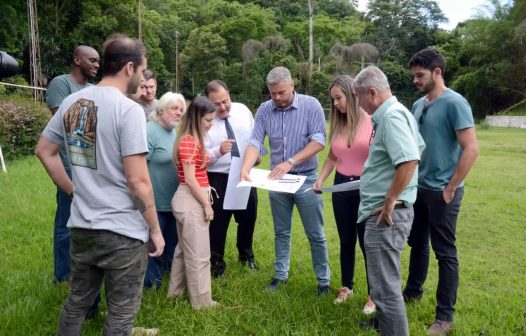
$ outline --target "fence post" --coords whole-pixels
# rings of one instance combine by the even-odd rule
[[[0,147],[0,160],[3,172],[5,173],[7,172],[3,156],[1,146]]]

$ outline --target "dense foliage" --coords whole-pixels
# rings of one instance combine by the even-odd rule
[[[10,160],[19,157],[30,155],[34,152],[35,145],[39,137],[51,116],[50,112],[44,104],[30,101],[26,99],[6,99],[0,99],[0,144],[2,148],[3,155]]]
[[[480,118],[492,111],[499,111],[517,102],[525,99],[526,91],[526,1],[522,0],[516,1],[513,6],[502,5],[496,0],[492,0],[490,5],[486,6],[484,15],[460,25],[451,35],[447,42],[443,46],[443,50],[447,53],[450,66],[454,69],[455,77],[451,78],[452,85],[467,96],[473,108],[475,115]]]
[[[189,98],[202,93],[204,84],[212,79],[222,78],[230,85],[233,96],[253,108],[268,97],[265,85],[265,75],[273,66],[284,65],[292,69],[298,91],[311,93],[328,106],[327,86],[335,75],[343,73],[356,74],[362,66],[372,63],[377,64],[386,72],[396,95],[409,106],[418,95],[412,85],[410,72],[406,65],[412,53],[428,46],[439,47],[447,57],[448,65],[446,73],[447,84],[463,93],[472,104],[477,118],[492,113],[524,99],[526,87],[526,0],[490,0],[477,18],[462,23],[452,32],[441,30],[438,25],[447,20],[435,0],[369,0],[367,13],[357,11],[357,0],[314,0],[312,65],[309,65],[309,12],[306,0],[241,0],[237,1],[215,0],[63,0],[38,0],[38,17],[43,75],[48,79],[68,71],[72,49],[78,44],[87,44],[99,49],[106,36],[117,31],[138,37],[138,12],[141,17],[141,36],[148,48],[150,68],[158,74],[161,93],[174,89],[177,75],[182,93]],[[27,11],[24,1],[0,3],[3,23],[0,27],[0,48],[14,55],[23,63],[23,77],[29,78]],[[179,68],[176,72],[177,49]]]

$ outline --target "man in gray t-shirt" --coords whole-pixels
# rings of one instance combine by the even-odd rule
[[[60,316],[58,335],[79,335],[85,315],[96,297],[104,279],[108,310],[104,328],[104,335],[131,334],[136,314],[139,308],[148,254],[147,242],[149,238],[152,251],[149,255],[153,257],[161,255],[164,248],[164,242],[157,218],[151,183],[149,178],[145,156],[148,150],[146,138],[146,125],[141,107],[126,97],[125,93],[135,93],[142,77],[142,71],[146,66],[146,49],[141,41],[118,34],[109,37],[104,44],[103,79],[95,86],[89,87],[67,97],[46,127],[36,148],[36,153],[56,185],[72,199],[71,216],[67,226],[71,231],[71,276],[70,291]],[[69,178],[60,162],[58,152],[63,145],[67,149],[73,180]]]
[[[90,85],[87,80],[96,76],[99,66],[99,55],[96,50],[89,46],[81,45],[74,49],[71,69],[70,73],[55,77],[49,84],[46,93],[46,101],[51,112],[54,115],[62,102],[67,96],[84,88]],[[70,236],[69,231],[66,226],[70,216],[71,200],[57,187],[57,206],[54,223],[54,282],[61,282],[68,281],[70,277]],[[71,176],[70,168],[65,147],[60,150],[60,156],[63,165],[67,173]],[[97,305],[93,308],[96,309]]]

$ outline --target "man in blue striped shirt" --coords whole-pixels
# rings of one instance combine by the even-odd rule
[[[249,180],[249,171],[257,161],[259,156],[265,153],[264,142],[265,136],[269,137],[271,160],[271,172],[268,178],[279,179],[286,173],[307,176],[306,181],[295,194],[269,191],[269,195],[275,231],[275,275],[270,284],[266,287],[266,291],[275,291],[279,286],[287,283],[290,264],[290,244],[293,206],[297,206],[311,249],[312,262],[318,282],[317,295],[327,294],[329,290],[330,274],[326,237],[324,236],[322,211],[323,203],[322,197],[311,190],[305,192],[316,181],[318,161],[316,155],[325,147],[325,119],[323,110],[318,100],[313,97],[296,93],[290,71],[284,67],[276,67],[267,74],[267,85],[272,99],[260,105],[256,114],[254,129],[245,153],[241,174],[241,180]]]

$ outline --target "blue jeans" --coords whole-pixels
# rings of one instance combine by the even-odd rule
[[[401,273],[400,256],[410,231],[414,215],[413,208],[395,208],[392,215],[394,225],[390,226],[384,221],[376,225],[377,216],[373,215],[368,218],[365,223],[365,247],[367,258],[367,272],[369,280],[371,298],[376,305],[381,336],[389,335],[398,336],[409,335],[408,324],[405,306],[401,290]]]
[[[67,224],[70,216],[71,200],[68,195],[58,188],[57,189],[56,198],[57,206],[54,223],[54,282],[61,282],[68,281],[70,277],[71,269],[70,265],[71,261],[70,254],[70,233]],[[66,171],[71,180],[71,171],[66,169]]]
[[[275,237],[275,279],[287,280],[290,266],[291,231],[293,208],[296,205],[302,221],[306,235],[310,243],[312,262],[319,286],[328,286],[330,282],[330,271],[328,263],[328,255],[327,244],[323,228],[323,218],[322,214],[323,200],[321,195],[315,193],[311,190],[304,192],[307,188],[312,188],[312,184],[317,180],[317,171],[313,170],[306,173],[307,178],[305,182],[295,194],[269,191],[269,195],[272,214],[274,223]]]
[[[148,259],[148,263],[145,280],[145,287],[149,288],[154,287],[158,288],[160,287],[165,273],[170,274],[175,249],[178,242],[178,238],[176,226],[176,221],[171,211],[167,212],[162,212],[158,211],[157,213],[159,224],[165,243],[165,247],[162,255],[154,258],[150,257]]]
[[[411,246],[409,273],[404,293],[407,297],[421,297],[423,293],[423,286],[426,279],[429,265],[429,238],[438,261],[439,279],[436,294],[437,305],[436,310],[436,319],[447,321],[453,321],[459,277],[457,251],[455,243],[456,239],[456,224],[462,198],[464,194],[464,188],[462,187],[456,190],[453,200],[447,205],[443,199],[443,192],[422,189],[418,189],[417,199],[414,206],[415,210],[415,216],[413,226],[407,243]]]

